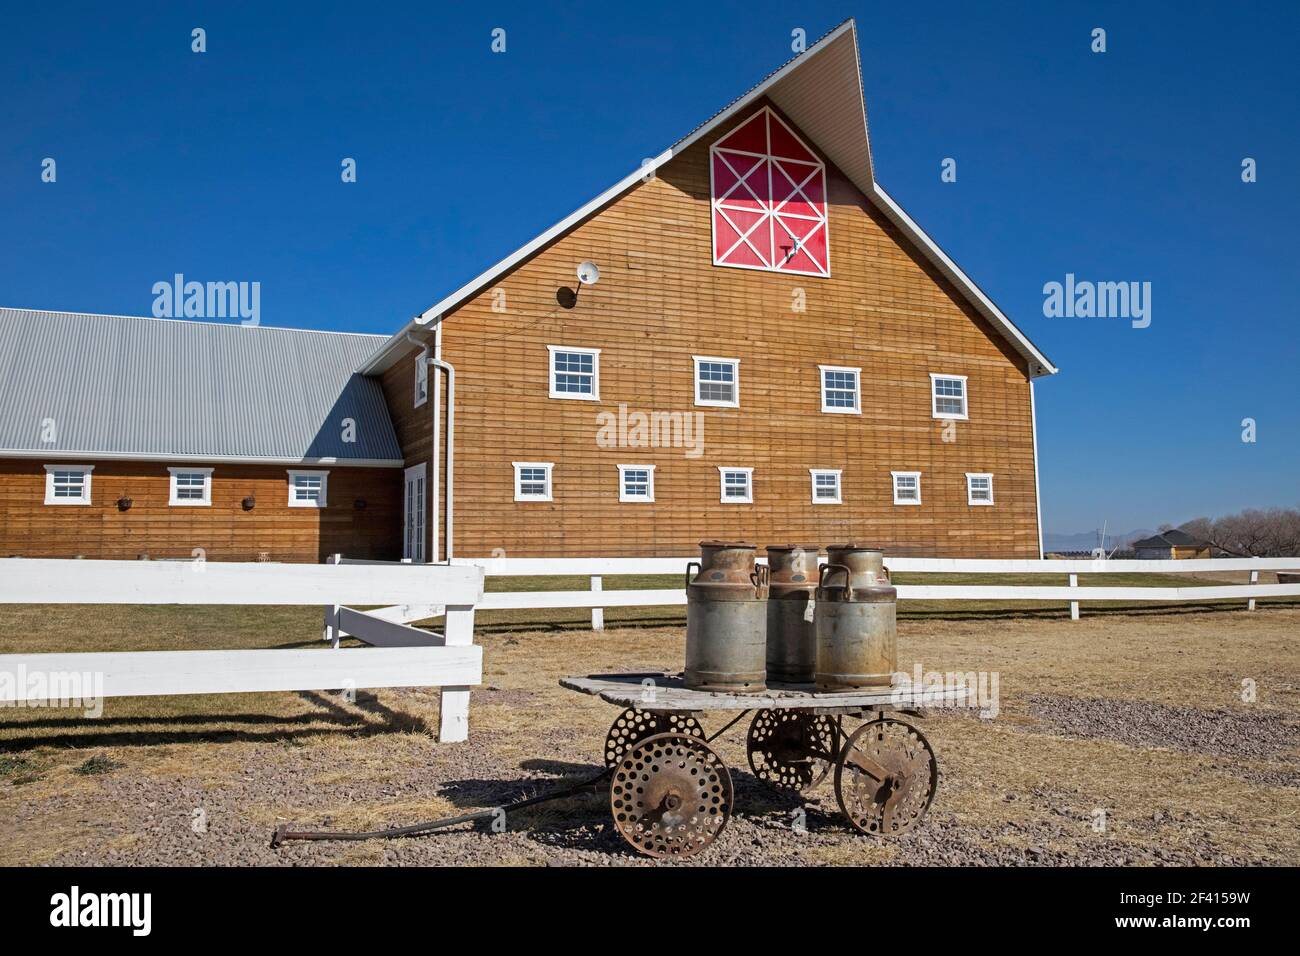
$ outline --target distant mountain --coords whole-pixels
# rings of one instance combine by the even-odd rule
[[[1080,533],[1056,533],[1048,532],[1044,534],[1044,552],[1090,551],[1098,545],[1098,532],[1094,530]],[[1109,550],[1125,546],[1136,540],[1153,535],[1155,531],[1146,528],[1123,533],[1106,532],[1106,545]]]

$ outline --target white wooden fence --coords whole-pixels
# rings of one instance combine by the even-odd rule
[[[441,687],[440,741],[450,742],[467,740],[469,688],[481,682],[482,650],[473,644],[474,613],[483,593],[483,571],[477,568],[430,565],[324,565],[179,561],[119,561],[0,558],[0,603],[46,604],[323,605],[334,649],[236,650],[0,654],[0,703],[26,703],[52,700],[50,682],[29,683],[25,677],[36,674],[94,674],[102,678],[103,697],[428,686]],[[417,629],[376,614],[355,611],[346,604],[425,606],[435,597],[447,615],[443,635]],[[371,647],[340,649],[337,640],[345,631]]]
[[[891,572],[983,574],[1068,574],[1069,585],[897,585],[899,600],[953,600],[1071,602],[1071,618],[1078,620],[1081,602],[1169,602],[1243,599],[1252,611],[1257,597],[1300,597],[1300,584],[1257,584],[1260,571],[1300,570],[1300,558],[1278,558],[1167,560],[1014,560],[885,557]],[[604,590],[604,575],[683,575],[688,562],[696,557],[674,558],[519,558],[453,559],[453,566],[481,567],[488,576],[590,576],[590,590],[486,592],[480,609],[544,609],[591,608],[594,629],[602,628],[604,607],[680,606],[686,603],[685,587],[654,589]],[[1250,584],[1167,587],[1115,586],[1078,586],[1079,574],[1244,572],[1250,572]]]

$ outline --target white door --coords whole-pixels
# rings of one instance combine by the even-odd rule
[[[415,563],[423,563],[425,559],[425,527],[426,490],[425,485],[426,466],[424,463],[405,469],[404,500],[404,529],[403,558]]]

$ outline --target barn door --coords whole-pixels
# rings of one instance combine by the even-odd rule
[[[423,463],[406,469],[404,487],[403,558],[416,563],[423,563],[425,559],[425,527],[426,490],[425,485],[426,465]]]

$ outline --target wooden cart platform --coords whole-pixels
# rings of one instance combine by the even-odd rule
[[[791,684],[769,681],[766,691],[754,694],[731,694],[688,689],[680,673],[646,672],[563,677],[559,682],[563,688],[600,698],[611,704],[654,713],[695,713],[732,710],[797,709],[828,714],[839,714],[886,708],[913,711],[920,707],[909,690],[892,687],[846,692],[821,692],[811,684]],[[957,687],[923,692],[925,705],[964,706],[969,702],[969,688]]]

